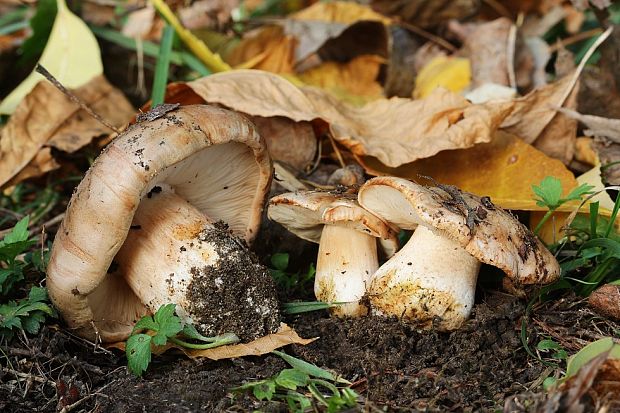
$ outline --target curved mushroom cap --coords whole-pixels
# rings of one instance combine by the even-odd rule
[[[552,282],[559,277],[560,269],[557,261],[532,232],[506,211],[492,204],[489,198],[476,196],[452,186],[425,187],[402,178],[392,177],[377,177],[368,181],[360,188],[358,198],[360,205],[387,221],[405,229],[414,229],[420,224],[428,227],[436,233],[452,239],[478,260],[502,269],[514,284],[544,284]]]
[[[47,285],[51,298],[70,326],[83,336],[93,338],[98,334],[105,341],[122,339],[130,332],[136,317],[145,313],[144,307],[122,279],[106,275],[111,263],[127,236],[135,212],[142,198],[159,190],[157,185],[165,185],[212,219],[225,221],[234,233],[251,241],[258,231],[263,204],[271,179],[271,163],[264,142],[247,119],[233,112],[204,105],[184,106],[154,119],[133,125],[103,150],[75,191],[55,240],[47,270]]]
[[[299,191],[281,194],[270,199],[268,210],[268,217],[284,226],[290,231],[301,238],[315,243],[319,243],[323,226],[327,224],[345,227],[359,231],[381,239],[381,246],[385,249],[386,254],[390,255],[394,253],[398,246],[397,233],[389,224],[358,205],[355,194],[335,191]]]

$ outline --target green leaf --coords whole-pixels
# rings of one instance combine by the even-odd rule
[[[537,349],[541,351],[556,350],[561,349],[561,348],[560,344],[554,341],[555,340],[546,339],[540,341],[537,346]]]
[[[546,378],[545,378],[542,384],[543,388],[545,391],[549,391],[551,388],[551,387],[555,386],[558,381],[559,380],[553,377],[548,377]]]
[[[620,344],[615,344],[611,337],[607,337],[596,341],[589,344],[583,348],[568,360],[565,379],[574,376],[579,370],[582,367],[590,361],[600,355],[606,352],[610,352],[608,358],[620,359]]]
[[[153,317],[149,315],[142,317],[134,326],[132,333],[135,332],[142,330],[146,330],[157,331],[159,326],[153,319]]]
[[[562,192],[562,186],[561,182],[557,177],[547,176],[541,182],[539,186],[532,185],[532,189],[537,196],[538,194],[537,204],[540,206],[545,206],[552,210],[559,206]]]
[[[276,390],[276,383],[272,380],[267,380],[260,383],[253,387],[252,391],[254,396],[259,400],[271,400]]]
[[[311,302],[292,302],[283,304],[283,309],[285,313],[290,314],[297,314],[315,311],[328,309],[334,307],[338,305],[345,304],[344,302],[324,302],[315,301]]]
[[[153,338],[153,343],[157,345],[164,345],[166,342],[168,337],[172,337],[179,333],[183,328],[180,318],[173,314],[177,305],[173,304],[168,304],[159,308],[154,316],[154,320],[158,327],[154,330],[158,332]]]
[[[589,194],[594,187],[594,186],[587,184],[584,183],[573,189],[567,196],[568,197],[561,199],[564,201],[577,200],[581,200],[581,199],[584,195]],[[561,188],[561,184],[560,182],[560,186]]]
[[[54,21],[57,11],[56,0],[38,0],[37,7],[35,15],[30,20],[30,26],[32,30],[32,34],[29,38],[25,40],[21,48],[22,54],[17,64],[25,64],[29,63],[40,55],[44,49],[53,26]]]
[[[306,386],[309,380],[309,376],[305,373],[296,369],[284,369],[276,376],[275,380],[276,384],[287,389],[291,390],[295,390],[299,387]]]
[[[282,352],[275,350],[271,352],[275,354],[282,358],[290,365],[294,368],[302,372],[314,377],[335,381],[336,379],[334,375],[328,371],[320,368],[318,366],[296,358]]]
[[[128,368],[136,376],[140,377],[147,368],[151,360],[151,336],[144,334],[137,334],[129,337],[126,343],[126,355],[128,362]]]
[[[18,221],[10,233],[8,233],[0,243],[0,248],[6,245],[23,241],[26,241],[29,237],[28,227],[29,225],[29,217],[27,216],[22,219]]]
[[[306,411],[311,408],[312,404],[311,399],[299,393],[295,392],[289,391],[286,396],[287,405],[288,405],[291,412],[302,413]]]
[[[30,291],[28,297],[29,301],[34,302],[41,302],[47,300],[48,296],[47,297],[47,292],[46,288],[33,286]]]
[[[276,253],[271,256],[270,260],[272,265],[274,269],[282,271],[284,271],[288,268],[289,262],[289,254],[287,253]]]

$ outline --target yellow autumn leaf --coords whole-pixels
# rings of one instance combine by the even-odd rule
[[[453,92],[459,93],[469,86],[471,79],[471,68],[469,59],[443,56],[437,56],[422,68],[416,78],[415,85],[415,89],[413,94],[415,98],[423,98],[429,96],[436,88],[441,87],[445,88]]]
[[[351,24],[357,21],[365,20],[370,21],[378,21],[388,25],[391,20],[383,15],[373,11],[370,7],[351,2],[337,1],[332,2],[318,2],[313,5],[302,10],[292,15],[292,18],[299,20],[312,20],[339,23]]]
[[[94,36],[83,21],[73,14],[68,8],[64,0],[57,0],[57,15],[47,43],[39,62],[67,88],[77,88],[85,84],[94,77],[104,73],[98,44]],[[19,86],[0,103],[0,114],[11,114],[19,103],[33,88],[40,80],[45,79],[38,73],[33,71]]]
[[[421,176],[431,176],[438,182],[457,186],[466,191],[482,196],[489,196],[493,203],[507,209],[538,211],[545,210],[545,208],[537,206],[531,186],[539,184],[545,176],[553,176],[561,180],[565,194],[578,185],[574,176],[560,161],[553,159],[513,135],[500,131],[495,133],[492,142],[479,144],[467,149],[441,151],[434,156],[403,165],[397,168],[389,168],[374,158],[364,156],[361,160],[368,173],[375,175],[390,175],[399,176],[418,181]],[[573,210],[567,205],[568,211]]]
[[[327,62],[296,76],[307,85],[318,87],[329,92],[340,100],[356,105],[360,105],[383,97],[383,89],[377,80],[381,66],[386,60],[376,55],[364,55],[356,57],[347,63]]]

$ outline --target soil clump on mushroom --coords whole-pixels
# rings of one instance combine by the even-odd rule
[[[265,335],[276,332],[280,324],[280,316],[275,284],[266,267],[260,264],[255,254],[250,252],[240,238],[233,235],[224,222],[219,221],[210,229],[199,235],[199,240],[213,245],[216,253],[228,259],[219,261],[217,266],[194,267],[190,270],[194,276],[192,281],[188,286],[188,296],[190,304],[189,312],[197,315],[202,322],[196,326],[204,335],[213,336],[225,333],[234,333],[244,342],[250,341]]]

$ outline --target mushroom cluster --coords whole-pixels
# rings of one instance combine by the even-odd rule
[[[366,313],[363,302],[369,301],[374,314],[398,317],[414,321],[422,327],[433,327],[444,331],[456,329],[466,320],[472,310],[478,273],[482,262],[502,269],[513,285],[551,283],[559,277],[560,269],[557,260],[531,232],[512,215],[493,204],[489,198],[476,196],[447,185],[428,187],[398,177],[377,177],[366,182],[358,190],[357,199],[346,198],[346,204],[333,193],[302,192],[282,194],[271,199],[268,212],[271,219],[281,223],[300,237],[315,242],[320,242],[315,291],[317,299],[324,301],[344,301],[350,303],[335,311],[336,315],[360,316]],[[394,234],[400,229],[414,230],[410,240],[395,254]],[[379,268],[374,237],[381,238],[390,258]],[[333,213],[334,205],[344,210]]]
[[[51,298],[70,327],[84,337],[112,341],[126,338],[137,319],[167,303],[176,303],[178,315],[207,335],[233,331],[244,341],[276,331],[279,325],[279,314],[274,284],[268,272],[245,246],[257,235],[264,200],[271,182],[272,166],[263,141],[251,123],[236,113],[204,105],[195,105],[149,114],[114,140],[95,161],[74,193],[53,245],[47,272],[47,285]]]

